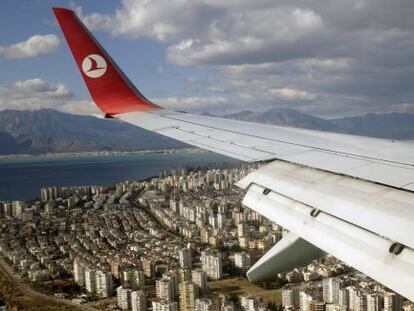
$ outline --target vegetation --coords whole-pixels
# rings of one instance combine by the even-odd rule
[[[1,299],[5,301],[8,310],[17,311],[35,311],[39,310],[50,311],[75,311],[79,310],[79,308],[61,303],[56,302],[53,298],[49,298],[40,294],[36,295],[30,292],[24,291],[14,282],[4,269],[0,265],[0,295]]]

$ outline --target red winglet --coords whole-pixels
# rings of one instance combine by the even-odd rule
[[[73,11],[62,8],[53,8],[54,13],[67,41],[73,55],[90,93],[97,106],[108,116],[135,111],[144,111],[162,109],[152,103],[141,94],[124,74],[112,59],[79,19]]]

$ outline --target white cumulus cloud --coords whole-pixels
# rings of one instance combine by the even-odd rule
[[[58,48],[60,44],[60,40],[57,36],[53,34],[47,35],[36,35],[32,36],[25,41],[17,43],[7,46],[0,46],[0,54],[7,58],[12,59],[32,58],[41,55],[48,54],[54,52]]]
[[[275,89],[270,89],[269,91],[270,93],[281,97],[288,100],[298,100],[296,99],[305,100],[313,100],[317,97],[316,96],[315,94],[304,91],[288,88],[279,88]]]
[[[166,60],[172,64],[207,69],[212,79],[191,84],[187,99],[216,98],[227,99],[225,106],[241,110],[253,106],[263,108],[275,107],[293,108],[317,115],[332,116],[361,114],[365,112],[414,111],[412,82],[414,78],[414,6],[413,0],[348,0],[344,1],[296,0],[196,0],[122,0],[116,10],[106,13],[82,12],[81,7],[77,9],[85,23],[95,31],[104,31],[113,36],[134,39],[144,37],[161,42],[166,48]],[[180,98],[171,97],[167,103],[179,105]],[[187,104],[188,107],[203,106]],[[206,102],[206,111],[210,107]]]
[[[201,97],[196,96],[192,97],[175,97],[157,98],[153,100],[153,102],[162,106],[162,107],[179,110],[190,110],[197,111],[201,107],[219,107],[226,108],[221,106],[224,106],[227,102],[227,98],[219,96],[215,96]]]
[[[322,21],[321,17],[311,10],[297,8],[293,11],[293,15],[298,25],[303,28],[316,28],[322,25]]]
[[[35,110],[45,108],[49,108],[75,114],[95,114],[99,112],[95,105],[90,101],[76,99],[73,93],[69,90],[65,84],[61,83],[54,84],[39,78],[32,78],[34,79],[19,80],[6,85],[0,85],[0,111],[5,109],[20,110]]]

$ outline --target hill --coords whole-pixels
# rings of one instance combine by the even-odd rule
[[[323,119],[291,109],[282,109],[274,108],[264,112],[243,111],[238,113],[225,115],[225,118],[233,119],[277,125],[319,130],[383,138],[403,140],[414,140],[414,114],[406,113],[370,114],[364,116],[330,119]]]
[[[90,116],[73,115],[49,109],[34,111],[21,111],[7,110],[0,112],[0,154],[37,154],[65,152],[146,150],[180,148],[188,146],[186,145],[114,119],[101,119]],[[275,108],[264,112],[243,111],[235,114],[228,114],[223,117],[233,119],[270,124],[360,135],[394,139],[414,140],[414,114],[402,113],[378,114],[368,114],[364,116],[347,118],[327,119],[320,118],[291,109],[279,109]]]
[[[37,154],[59,152],[73,152],[115,150],[151,150],[160,149],[181,148],[185,145],[165,137],[113,119],[100,119],[95,117],[74,115],[64,113],[49,109],[44,109],[36,111],[21,111],[7,110],[0,112],[0,154],[20,153],[27,154]]]

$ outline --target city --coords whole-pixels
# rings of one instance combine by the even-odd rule
[[[245,192],[233,184],[261,165],[257,163],[230,166],[218,169],[184,169],[160,172],[159,176],[141,181],[122,182],[112,186],[98,186],[49,187],[40,189],[40,200],[25,202],[16,201],[0,203],[0,249],[2,270],[9,266],[18,278],[35,290],[52,297],[69,308],[88,310],[192,310],[196,311],[221,310],[309,310],[414,310],[414,304],[331,256],[326,255],[310,264],[276,276],[272,280],[255,284],[249,284],[244,274],[258,259],[288,232],[240,203]],[[0,296],[17,304],[19,299],[3,287]]]
[[[285,311],[414,311],[414,0],[309,0],[305,1],[239,0],[222,1],[212,0],[38,0],[34,1],[0,1],[0,295],[0,311]]]

